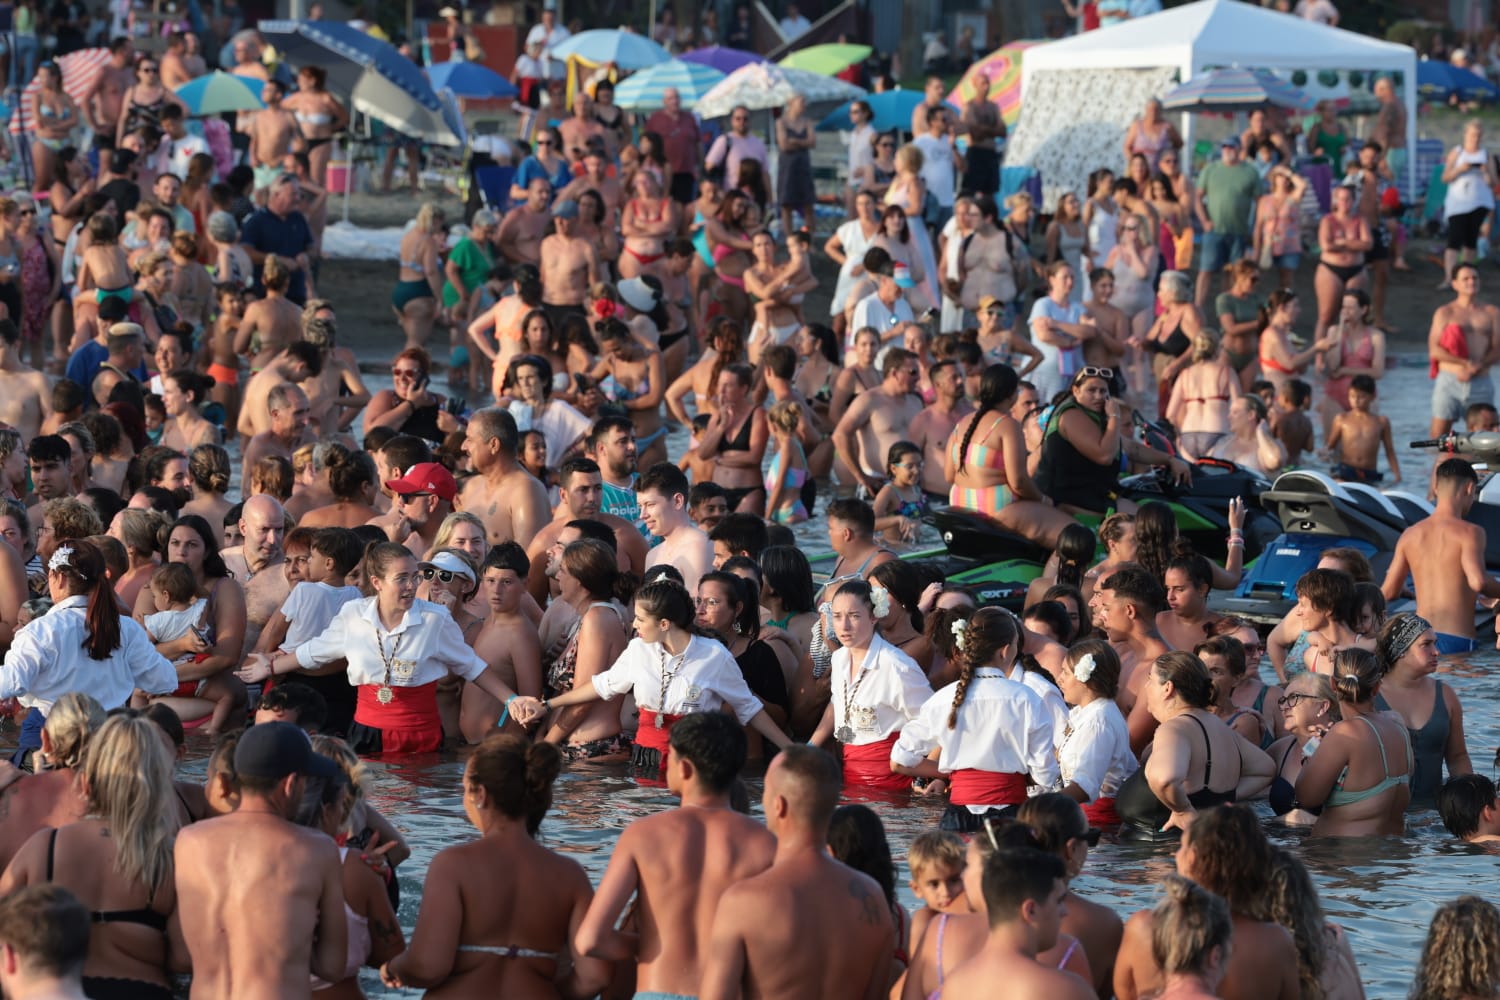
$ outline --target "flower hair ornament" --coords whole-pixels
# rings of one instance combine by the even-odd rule
[[[1096,666],[1096,662],[1093,654],[1084,654],[1072,668],[1072,672],[1075,678],[1081,683],[1087,683],[1094,673]]]
[[[966,619],[960,619],[955,621],[951,625],[951,631],[954,637],[954,643],[956,648],[961,651],[965,649],[965,635],[968,623]]]
[[[593,304],[593,312],[596,319],[605,320],[615,317],[617,313],[617,305],[613,301],[606,298],[599,298]]]
[[[70,568],[69,562],[75,550],[72,547],[64,545],[58,548],[51,557],[48,563],[48,567],[49,571],[59,571]]]
[[[874,613],[877,618],[884,618],[891,611],[891,601],[889,591],[883,586],[877,583],[871,585],[871,601]]]

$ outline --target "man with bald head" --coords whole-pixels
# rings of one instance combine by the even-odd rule
[[[674,87],[663,90],[663,108],[649,115],[644,130],[661,135],[671,173],[670,182],[670,196],[682,206],[693,202],[696,197],[696,174],[699,162],[702,157],[700,128],[696,118],[692,113],[681,108],[680,94]]]
[[[224,549],[221,554],[234,579],[242,585],[245,597],[247,620],[244,649],[254,649],[260,634],[271,615],[281,607],[290,593],[291,586],[284,569],[285,555],[283,545],[287,528],[285,510],[275,498],[261,493],[246,499],[238,525],[244,540],[241,546]]]
[[[878,1000],[888,993],[890,960],[897,943],[889,907],[877,882],[833,859],[827,851],[829,825],[840,795],[841,775],[835,759],[822,749],[800,744],[784,748],[772,762],[765,776],[763,803],[767,826],[778,841],[770,869],[729,886],[719,898],[701,991],[700,1000],[724,1000],[752,995],[768,1000],[795,1000],[837,996]]]

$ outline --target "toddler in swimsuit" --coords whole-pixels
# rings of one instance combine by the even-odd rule
[[[153,573],[150,583],[157,607],[163,609],[145,616],[143,624],[153,643],[164,643],[180,639],[192,631],[197,632],[211,647],[214,641],[206,633],[210,616],[207,599],[197,597],[197,583],[191,570],[185,564],[169,563],[161,566]],[[215,734],[223,730],[237,699],[233,686],[241,683],[232,677],[215,676],[200,680],[184,680],[168,699],[191,699],[188,704],[198,701],[209,701],[212,706],[208,712],[193,718],[183,718],[184,725],[193,726],[209,723],[208,733]],[[211,654],[211,648],[201,652],[185,652],[174,659],[174,666],[197,661]],[[182,712],[174,705],[174,711]]]
[[[886,470],[890,478],[877,494],[873,503],[877,529],[885,541],[894,544],[909,545],[915,541],[928,507],[927,498],[921,487],[920,480],[923,463],[922,450],[913,443],[905,440],[894,443],[889,449]]]
[[[768,413],[768,422],[777,447],[765,472],[765,486],[767,494],[767,519],[777,524],[793,524],[808,520],[809,514],[800,493],[808,477],[807,461],[798,435],[802,418],[801,406],[796,400],[785,400],[774,405]]]

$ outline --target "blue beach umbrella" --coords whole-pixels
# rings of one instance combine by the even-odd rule
[[[616,29],[592,29],[572,36],[552,49],[551,54],[554,59],[565,60],[574,56],[594,64],[613,63],[623,70],[639,70],[668,61],[671,57],[667,50],[650,38]]]
[[[441,145],[461,145],[464,132],[462,122],[455,118],[450,107],[443,104],[419,67],[389,44],[339,21],[263,20],[258,29],[292,67],[316,65],[326,70],[328,91],[362,113],[411,138]]]
[[[632,111],[659,108],[663,106],[662,95],[667,88],[674,88],[678,91],[683,109],[692,108],[701,96],[725,78],[726,74],[709,66],[673,59],[633,74],[616,87],[614,103],[625,110]]]
[[[450,61],[433,64],[427,68],[427,76],[433,88],[438,91],[449,90],[458,98],[487,99],[516,98],[519,94],[518,89],[508,80],[482,64],[468,61]]]
[[[1461,101],[1492,100],[1500,96],[1500,88],[1479,75],[1442,60],[1421,60],[1417,67],[1417,82],[1418,92],[1425,101],[1444,102],[1455,97]]]
[[[176,94],[187,107],[191,115],[204,116],[231,112],[262,110],[265,106],[260,96],[263,81],[231,74],[221,71],[216,71],[210,74],[193,79],[177,90]]]
[[[882,132],[898,129],[909,129],[914,109],[923,102],[925,95],[923,91],[898,89],[868,95],[862,99],[871,107],[873,115],[872,123],[875,129]],[[849,114],[851,102],[846,102],[828,115],[816,127],[816,131],[847,131],[854,127]],[[960,110],[950,103],[949,107],[956,111]]]

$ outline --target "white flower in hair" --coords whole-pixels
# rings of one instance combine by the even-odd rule
[[[891,611],[889,590],[877,583],[871,585],[871,600],[874,613],[877,618],[884,618]]]
[[[955,647],[961,651],[965,648],[965,635],[967,627],[967,620],[960,619],[953,622],[951,626],[951,631],[955,639]]]
[[[1095,657],[1091,654],[1084,654],[1072,668],[1073,676],[1081,683],[1086,683],[1092,676],[1096,666]]]
[[[74,551],[72,547],[65,545],[56,549],[48,564],[49,571],[57,571],[68,567],[70,559]]]

